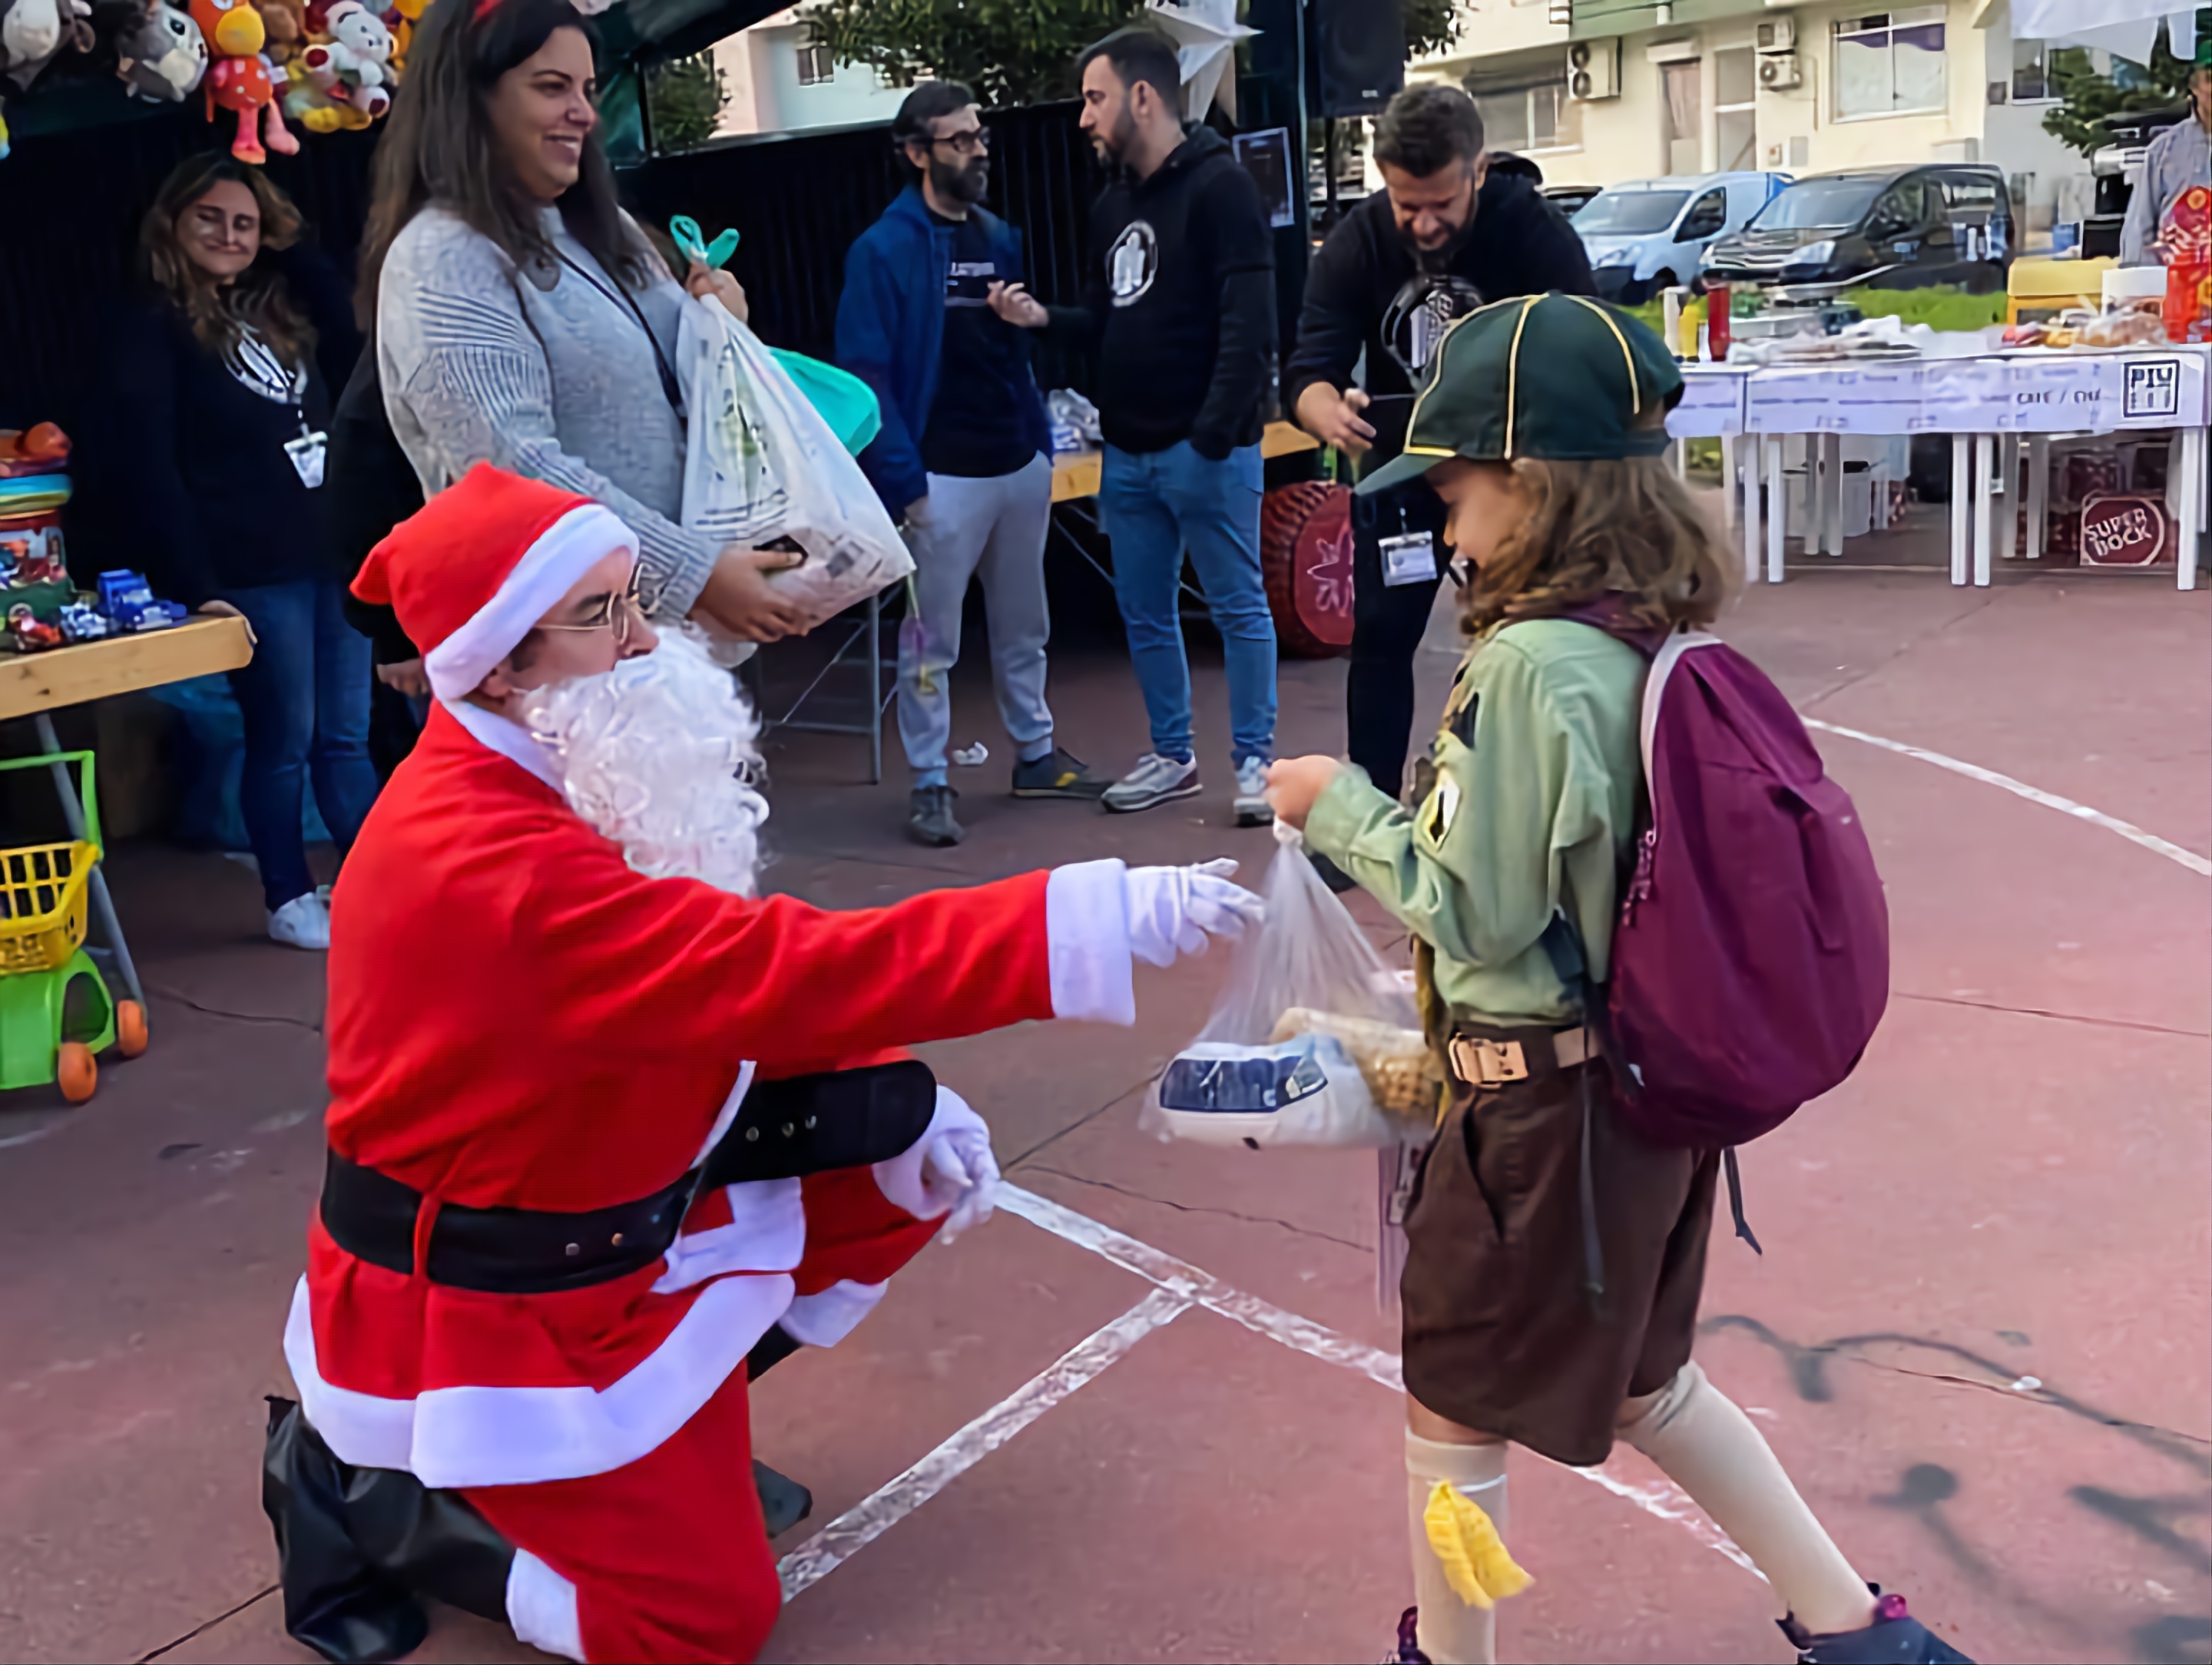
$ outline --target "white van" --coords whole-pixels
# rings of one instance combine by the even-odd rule
[[[1792,176],[1778,172],[1734,172],[1700,176],[1675,176],[1624,182],[1607,187],[1577,213],[1571,225],[1583,240],[1601,297],[1626,305],[1638,305],[1669,286],[1690,283],[1698,276],[1702,251],[1717,239],[1741,230],[1768,201],[1792,183]]]

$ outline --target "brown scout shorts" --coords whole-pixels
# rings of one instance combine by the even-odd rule
[[[1459,1025],[1459,1034],[1522,1042],[1528,1078],[1488,1088],[1453,1081],[1453,1101],[1417,1176],[1407,1214],[1407,1258],[1401,1282],[1404,1380],[1413,1398],[1436,1414],[1574,1466],[1596,1465],[1610,1453],[1620,1402],[1662,1388],[1690,1358],[1719,1164],[1718,1153],[1647,1145],[1622,1126],[1612,1105],[1606,1065],[1597,1060],[1563,1072],[1555,1064],[1550,1030]],[[1595,1208],[1605,1288],[1595,1308],[1587,1292],[1580,1169],[1583,1073],[1589,1074]]]

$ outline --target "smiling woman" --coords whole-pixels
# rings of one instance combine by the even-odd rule
[[[681,287],[621,208],[598,133],[597,82],[590,27],[568,0],[450,0],[427,13],[379,154],[359,304],[374,332],[384,409],[427,497],[483,460],[593,498],[611,507],[638,535],[645,605],[663,620],[696,615],[725,635],[768,641],[804,627],[799,611],[763,580],[789,556],[731,548],[680,524],[686,422],[672,361],[685,287],[744,316],[744,295],[732,279],[696,265]]]

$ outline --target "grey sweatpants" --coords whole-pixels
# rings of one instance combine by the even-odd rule
[[[1045,699],[1048,618],[1043,574],[1043,554],[1049,520],[1052,470],[1042,453],[1018,471],[994,477],[928,475],[928,517],[909,533],[923,641],[917,655],[910,631],[902,632],[897,683],[899,732],[917,787],[945,783],[951,723],[948,673],[959,657],[963,605],[971,577],[980,577],[985,599],[994,688],[1002,721],[1020,761],[1033,761],[1051,752],[1054,725]]]

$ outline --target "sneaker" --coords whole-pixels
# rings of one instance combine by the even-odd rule
[[[1877,1598],[1875,1619],[1867,1626],[1848,1632],[1814,1636],[1791,1616],[1778,1621],[1802,1665],[1972,1665],[1968,1657],[1937,1637],[1908,1613],[1905,1598],[1897,1595],[1882,1595],[1878,1586],[1870,1586]]]
[[[1233,805],[1235,824],[1244,827],[1270,825],[1275,817],[1265,795],[1269,763],[1264,759],[1253,757],[1238,764],[1236,770],[1237,791]]]
[[[1106,792],[1109,783],[1091,773],[1085,764],[1056,745],[1046,757],[1031,761],[1017,763],[1012,775],[1012,793],[1017,798],[1047,798],[1097,800]]]
[[[958,845],[964,840],[965,831],[954,817],[951,805],[958,793],[947,785],[917,787],[911,793],[909,818],[906,827],[910,839],[926,847],[943,848]]]
[[[793,1528],[811,1514],[813,1502],[810,1490],[755,1459],[752,1462],[753,1479],[763,1510],[766,1534],[770,1540]]]
[[[1104,791],[1102,802],[1107,811],[1121,813],[1142,811],[1170,800],[1196,795],[1201,789],[1195,759],[1177,760],[1149,752],[1139,758],[1133,770]]]
[[[330,917],[325,903],[318,895],[310,891],[291,900],[268,915],[268,933],[271,939],[284,945],[313,951],[326,951],[330,945]]]
[[[1385,1657],[1382,1665],[1431,1665],[1429,1657],[1419,1648],[1417,1632],[1417,1607],[1410,1607],[1404,1611],[1398,1624],[1395,1650]]]

